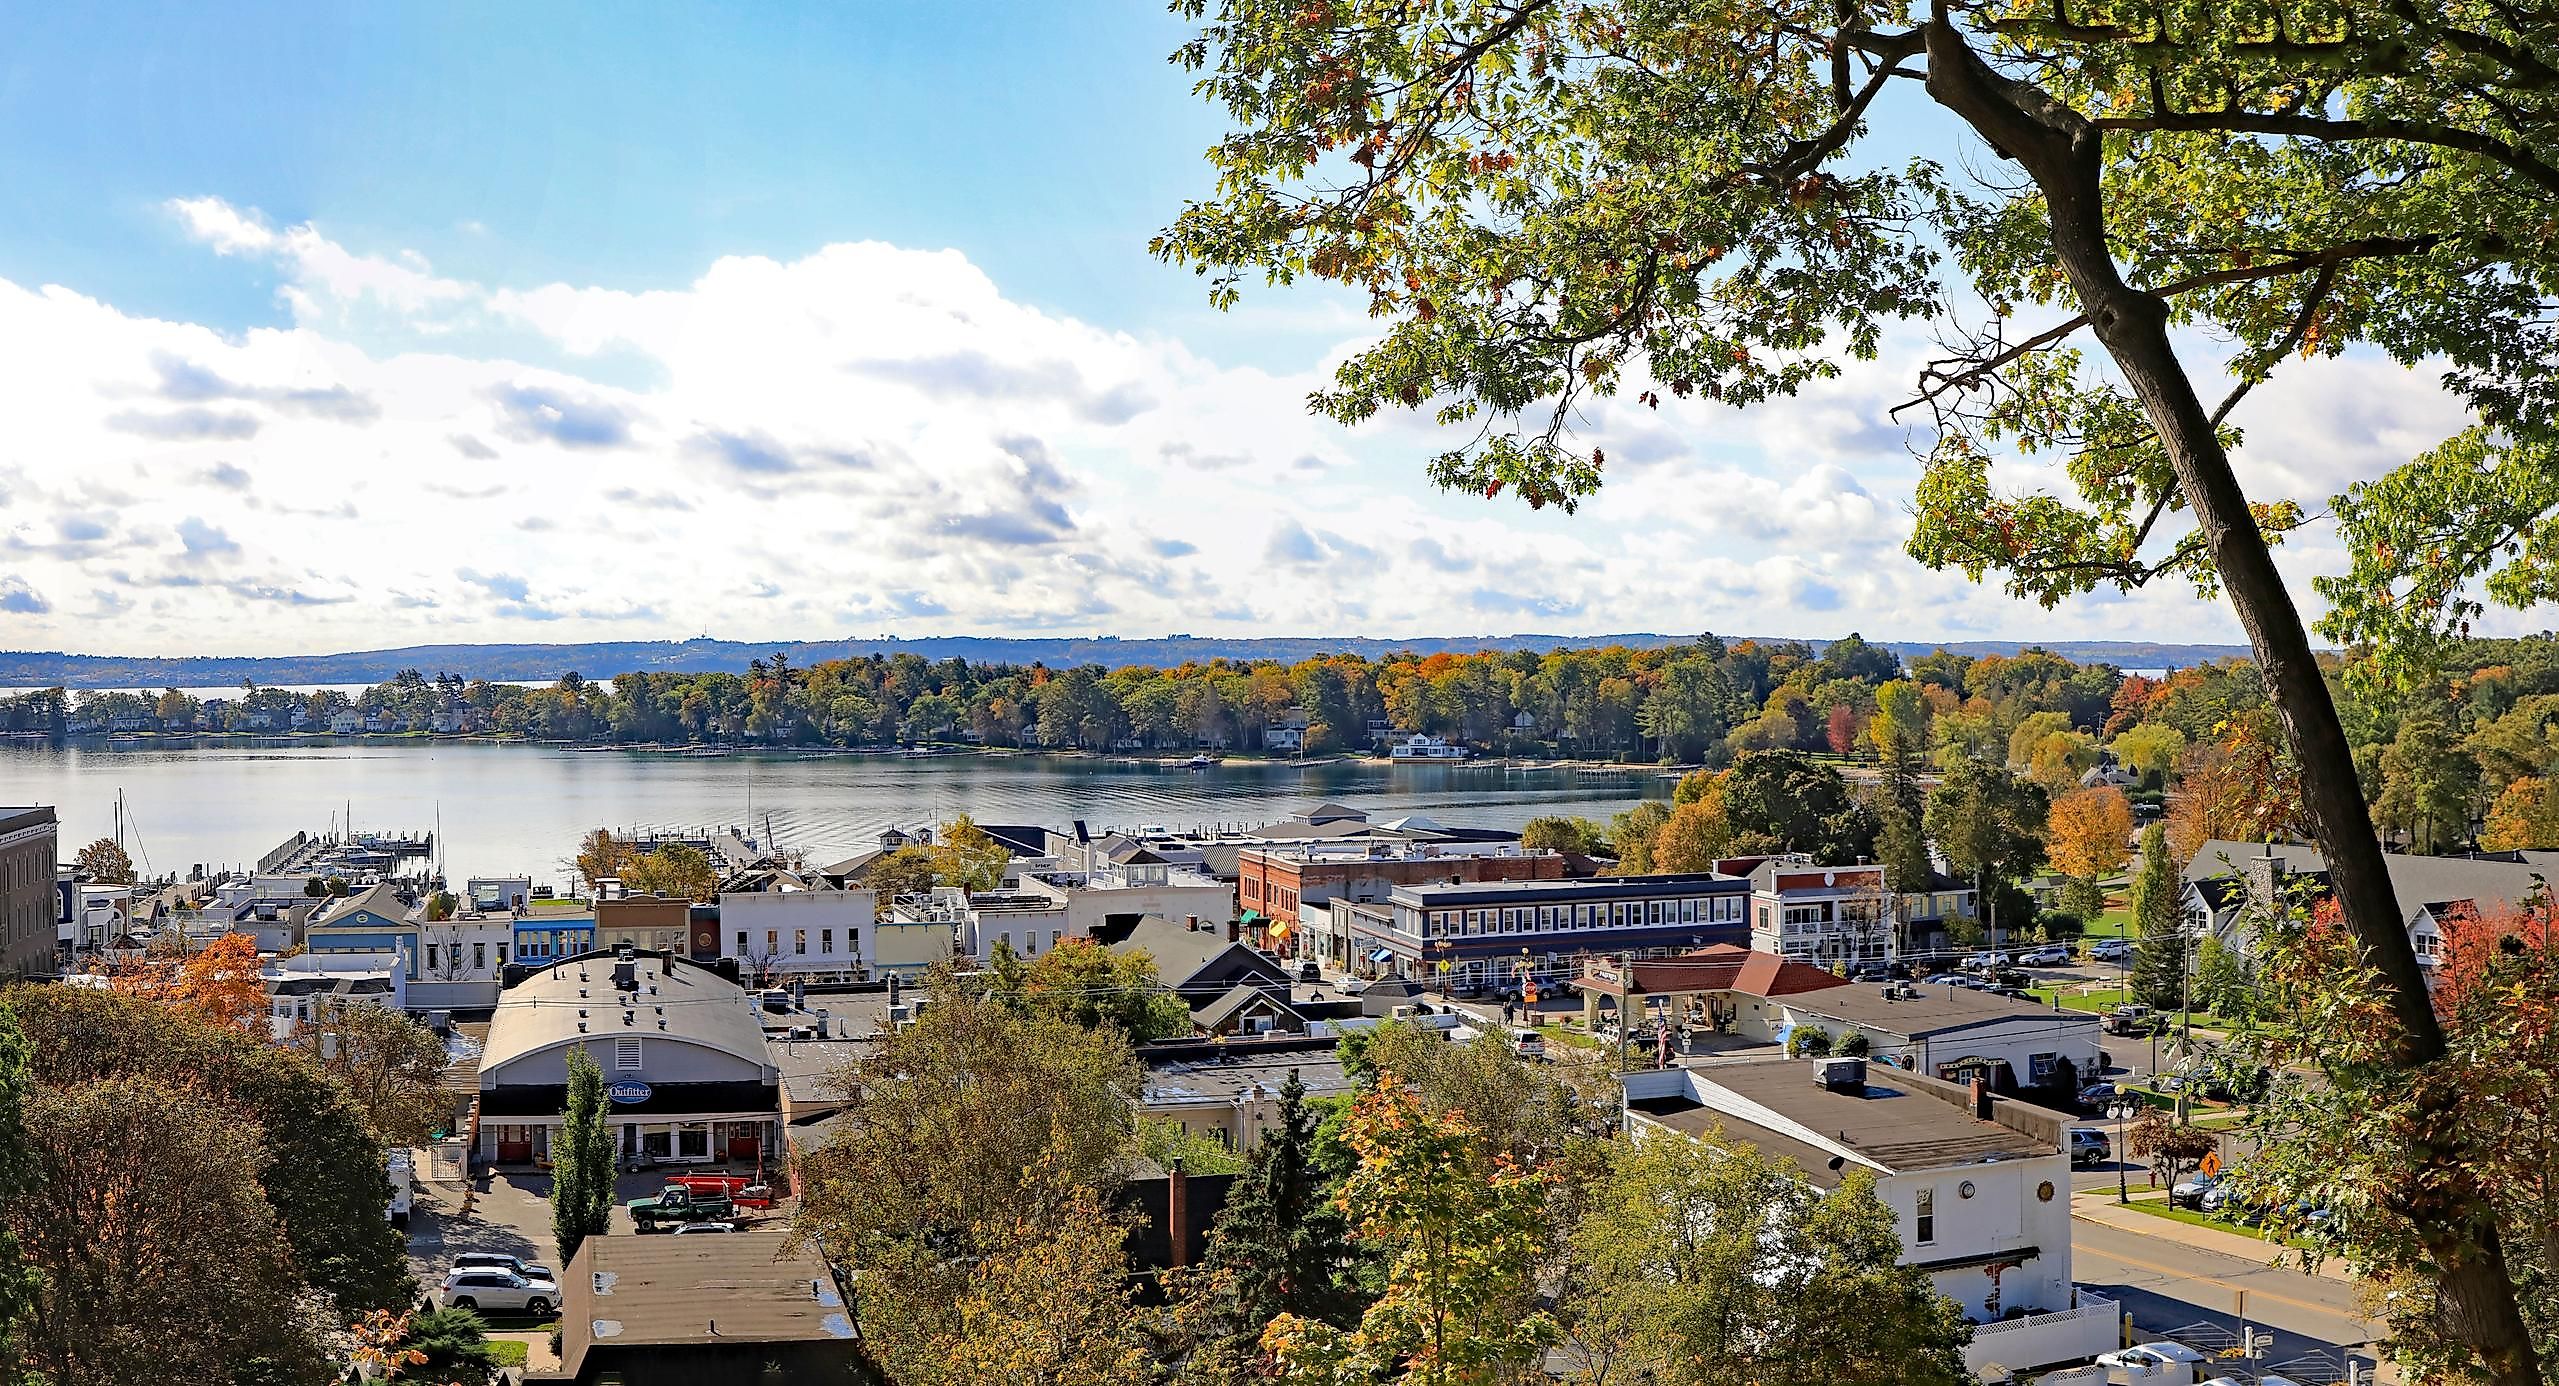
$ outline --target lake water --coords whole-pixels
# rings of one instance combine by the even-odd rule
[[[297,830],[321,833],[349,814],[359,831],[420,833],[441,823],[449,876],[529,874],[538,882],[566,884],[562,862],[592,827],[734,827],[759,837],[769,817],[773,840],[827,862],[870,847],[882,829],[939,823],[965,810],[984,822],[1062,825],[1080,817],[1093,826],[1263,824],[1328,799],[1383,817],[1420,813],[1456,826],[1515,827],[1540,814],[1562,812],[1605,818],[1644,797],[1668,797],[1672,783],[1647,768],[1610,774],[1506,770],[1497,764],[1442,766],[1230,764],[1198,771],[1106,760],[1023,755],[916,758],[761,755],[702,757],[490,743],[216,743],[191,746],[0,745],[0,804],[51,804],[59,811],[63,854],[112,830],[116,793],[124,793],[138,855],[155,874],[250,863]]]

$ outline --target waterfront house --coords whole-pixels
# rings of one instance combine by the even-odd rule
[[[382,882],[353,895],[329,901],[311,919],[305,930],[305,946],[313,953],[399,953],[415,959],[418,942],[415,907],[392,882]]]

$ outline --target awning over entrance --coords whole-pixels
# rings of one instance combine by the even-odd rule
[[[1381,947],[1371,950],[1368,956],[1368,960],[1375,963],[1383,963],[1391,961],[1394,955],[1391,949]]]

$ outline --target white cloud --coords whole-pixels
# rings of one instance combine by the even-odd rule
[[[727,256],[681,287],[485,286],[440,275],[416,255],[349,250],[308,223],[285,227],[213,196],[169,202],[177,226],[216,255],[273,269],[290,322],[233,333],[135,315],[63,288],[0,284],[0,408],[12,422],[0,479],[10,510],[0,604],[12,644],[121,652],[280,652],[422,641],[983,632],[1455,634],[1656,630],[1818,635],[2229,638],[2225,616],[2170,593],[2044,612],[1907,561],[1905,497],[1917,470],[1884,410],[1903,396],[1916,344],[1752,414],[1694,400],[1595,406],[1588,437],[1610,451],[1610,486],[1574,517],[1431,491],[1420,463],[1447,443],[1426,419],[1400,413],[1351,431],[1307,415],[1302,402],[1364,331],[1293,374],[1219,366],[1182,345],[1048,312],[1012,296],[960,253],[846,241],[796,260]],[[2315,362],[2253,404],[2250,466],[2276,451],[2322,485],[2339,468],[2374,468],[2412,438],[2388,410],[2349,407],[2386,383],[2367,363],[2314,383]],[[74,614],[43,594],[89,594]]]

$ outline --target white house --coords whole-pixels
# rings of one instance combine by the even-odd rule
[[[1628,1132],[1633,1139],[1688,1138],[1744,1145],[1795,1163],[1815,1188],[1835,1190],[1851,1168],[1865,1170],[1902,1232],[1901,1263],[1922,1268],[1977,1327],[1965,1359],[1969,1371],[1994,1362],[2016,1370],[2087,1359],[2116,1345],[2120,1313],[2113,1302],[2076,1290],[2071,1273],[2070,1169],[2065,1116],[1963,1085],[1849,1060],[1753,1059],[1625,1074]]]
[[[1873,1054],[1886,1063],[1958,1082],[1978,1072],[1998,1090],[2047,1084],[2065,1058],[2083,1083],[2104,1068],[2102,1020],[2096,1013],[2058,1009],[1961,987],[1905,984],[1842,985],[1763,998],[1734,995],[1731,1000],[1737,1034],[1783,1044],[1797,1028],[1818,1028],[1831,1034],[1834,1045],[1863,1033]]]
[[[1431,734],[1413,733],[1391,741],[1387,750],[1390,758],[1396,760],[1457,760],[1466,758],[1467,752],[1464,746]]]
[[[407,1007],[407,961],[398,954],[301,955],[264,961],[261,968],[261,981],[269,999],[271,1033],[278,1042],[289,1040],[300,1027],[323,1017],[327,1012],[355,1005],[375,1005],[397,1010]]]

